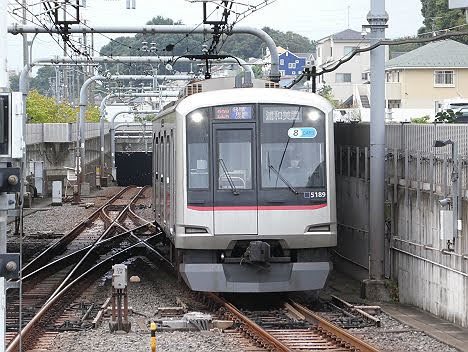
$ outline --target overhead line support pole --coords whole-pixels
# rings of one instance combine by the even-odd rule
[[[195,27],[184,25],[159,25],[131,26],[127,27],[119,26],[100,27],[100,26],[91,27],[74,25],[69,28],[69,33],[128,33],[135,34],[139,33],[144,34],[214,34],[215,30],[207,25],[203,25]],[[279,62],[279,57],[277,47],[273,39],[263,30],[254,27],[237,25],[232,28],[224,30],[221,34],[247,34],[255,36],[265,43],[270,52],[271,62],[270,79],[275,82],[280,81]],[[45,34],[59,33],[58,28],[45,28],[33,25],[23,25],[15,24],[7,28],[10,34],[35,33],[47,33]]]
[[[369,248],[369,278],[372,286],[376,285],[377,292],[381,292],[384,275],[384,262],[385,226],[384,215],[385,193],[385,147],[386,143],[385,134],[385,46],[380,46],[370,52],[370,72],[371,76],[370,91],[371,112],[370,125],[370,181]],[[385,0],[370,0],[371,9],[367,16],[367,19],[369,24],[371,45],[375,44],[385,38],[385,28],[387,27],[388,15],[385,9]],[[370,289],[367,293],[367,296],[374,294],[374,290]]]
[[[82,185],[84,180],[86,162],[85,143],[86,113],[87,107],[88,89],[91,84],[96,81],[103,80],[137,80],[144,79],[153,80],[153,76],[123,75],[113,75],[107,76],[97,75],[87,79],[83,84],[80,90],[79,115],[79,126],[77,142],[78,153],[77,157],[78,187],[78,195],[80,195]],[[190,79],[192,76],[184,75],[158,75],[156,79],[176,79],[180,76],[183,79]]]
[[[142,97],[176,97],[177,91],[166,91],[162,92],[154,92],[132,93],[127,93],[119,94],[113,93],[105,96],[101,102],[100,109],[100,159],[102,174],[104,177],[105,151],[105,133],[104,129],[105,115],[105,110],[107,101],[112,98],[117,97],[125,98]],[[139,78],[137,79],[152,79],[160,76],[134,76]],[[183,78],[183,75],[173,77],[179,77]],[[114,158],[111,151],[111,158]],[[128,111],[129,113],[132,111]]]

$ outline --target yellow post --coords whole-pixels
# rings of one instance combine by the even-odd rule
[[[151,352],[155,352],[156,350],[156,334],[155,336],[157,326],[156,323],[152,322],[150,327],[151,329]]]

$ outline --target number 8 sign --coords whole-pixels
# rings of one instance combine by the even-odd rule
[[[288,129],[288,134],[289,138],[315,138],[317,135],[317,131],[315,128],[311,127],[304,127],[300,128],[292,128]]]

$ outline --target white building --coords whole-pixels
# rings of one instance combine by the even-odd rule
[[[368,72],[370,67],[370,52],[366,52],[355,55],[350,61],[343,64],[332,72],[320,76],[318,82],[321,85],[327,85],[331,86],[333,94],[336,100],[341,103],[348,102],[352,104],[356,86],[368,82],[366,72]],[[356,48],[364,48],[369,46],[370,40],[360,32],[349,29],[345,30],[320,39],[317,44],[317,61],[318,71],[323,68],[333,68],[339,60],[344,58],[349,55]],[[369,97],[364,95],[360,95],[361,101],[368,103]],[[386,60],[388,60],[388,46],[386,49]]]

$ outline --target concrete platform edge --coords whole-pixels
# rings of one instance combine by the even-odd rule
[[[408,315],[403,314],[399,311],[390,305],[386,304],[382,304],[381,307],[382,311],[401,323],[408,325],[415,329],[417,329],[429,336],[462,352],[468,352],[468,345],[462,341],[455,338],[442,331],[438,332],[438,331],[431,330],[429,325],[422,323]]]

